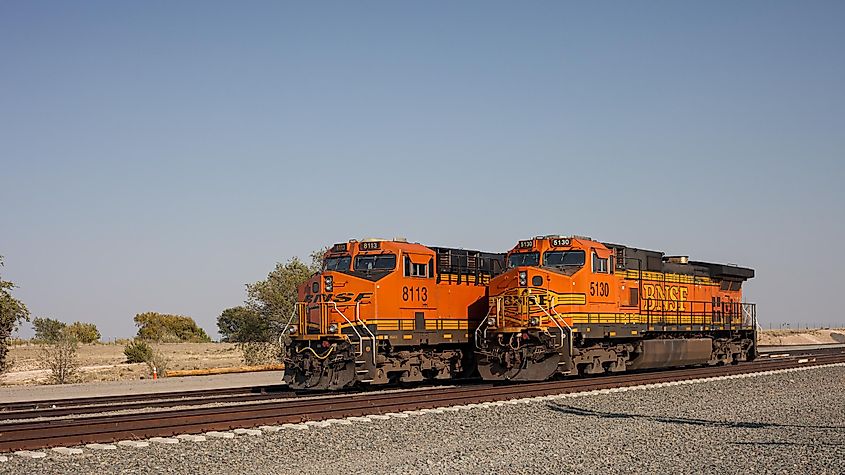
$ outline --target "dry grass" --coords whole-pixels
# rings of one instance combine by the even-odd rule
[[[82,382],[97,381],[132,380],[149,377],[149,369],[145,363],[127,364],[123,350],[128,340],[111,343],[102,343],[79,345],[77,360],[79,368],[78,375]],[[242,354],[234,344],[224,343],[165,343],[152,345],[167,362],[167,370],[197,369],[236,366],[242,364]],[[11,371],[0,378],[3,384],[44,384],[50,374],[43,361],[43,345],[27,343],[10,347],[9,353],[15,364]]]
[[[760,345],[791,345],[814,344],[822,344],[845,343],[845,330],[841,329],[812,329],[808,330],[786,329],[772,329],[759,332],[758,339]]]

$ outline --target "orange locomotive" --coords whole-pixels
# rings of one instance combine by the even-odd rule
[[[325,253],[322,269],[300,287],[296,314],[285,330],[285,380],[291,387],[299,389],[340,389],[361,383],[376,385],[394,382],[415,382],[430,379],[447,379],[473,370],[470,335],[488,313],[487,285],[491,277],[502,271],[504,255],[451,248],[429,247],[400,240],[352,240],[347,243],[336,244]]]
[[[685,256],[669,257],[662,253],[597,242],[587,237],[545,236],[519,242],[507,255],[508,270],[492,279],[489,286],[489,314],[474,331],[478,369],[486,380],[544,380],[556,374],[570,375],[618,372],[633,369],[708,364],[736,363],[756,357],[756,310],[754,304],[742,303],[742,283],[754,276],[754,270],[735,266],[690,261]]]

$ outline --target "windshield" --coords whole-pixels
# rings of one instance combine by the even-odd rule
[[[351,261],[351,256],[341,256],[337,257],[332,257],[325,259],[324,266],[324,270],[331,271],[348,271],[350,267]]]
[[[514,253],[509,256],[508,263],[509,267],[524,266],[539,266],[539,252],[528,252],[526,253]]]
[[[355,258],[355,270],[358,271],[383,270],[391,270],[395,268],[396,264],[396,256],[393,254],[383,254],[379,255],[360,255]]]
[[[573,251],[552,251],[544,253],[543,258],[543,265],[551,267],[576,266],[580,267],[584,265],[585,261],[585,252],[582,250],[577,250]]]

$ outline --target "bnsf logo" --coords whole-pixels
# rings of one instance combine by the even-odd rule
[[[321,293],[315,294],[306,294],[305,299],[305,303],[316,303],[333,301],[337,303],[343,303],[353,301],[357,303],[370,298],[373,294],[370,292],[362,292],[357,294],[349,292],[333,294],[326,294]]]

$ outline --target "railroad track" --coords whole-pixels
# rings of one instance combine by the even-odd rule
[[[11,423],[0,426],[0,452],[58,446],[70,446],[79,444],[203,432],[337,418],[474,403],[478,403],[657,383],[845,362],[845,354],[840,352],[804,358],[765,359],[733,366],[692,368],[543,382],[506,385],[485,384],[472,386],[444,387],[403,391],[331,395],[315,398],[297,398],[280,401],[254,402],[218,407],[201,407],[142,413],[94,416],[77,419],[63,419],[38,422]]]
[[[16,420],[90,414],[126,410],[183,406],[195,406],[216,403],[233,403],[298,397],[302,395],[289,389],[283,384],[278,385],[211,389],[156,393],[118,395],[14,402],[0,405],[0,421]],[[795,357],[839,353],[845,351],[845,345],[818,345],[795,348],[775,347],[760,347],[761,356],[765,358],[772,355],[779,356],[785,355]],[[468,384],[474,381],[463,381],[459,384]]]
[[[251,401],[296,397],[297,393],[283,385],[212,389],[172,392],[122,395],[15,402],[0,405],[0,420],[15,420],[48,417],[57,417],[136,409],[202,405],[206,404]]]

